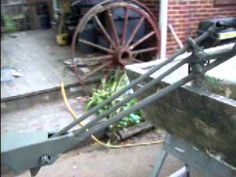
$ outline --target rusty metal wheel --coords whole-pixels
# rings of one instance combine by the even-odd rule
[[[149,61],[157,58],[159,53],[159,45],[160,37],[155,18],[148,8],[136,0],[117,1],[107,0],[91,8],[82,18],[77,26],[73,36],[72,45],[72,55],[74,68],[78,69],[79,68],[83,70],[83,78],[85,78],[99,72],[108,70],[117,66],[123,67],[125,65],[137,62]],[[91,40],[92,36],[96,36],[98,40]],[[83,52],[82,47],[86,47],[87,52]]]

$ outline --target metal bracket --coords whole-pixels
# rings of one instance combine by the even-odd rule
[[[207,89],[206,85],[204,81],[205,80],[203,72],[203,67],[209,64],[211,62],[205,58],[208,58],[206,57],[207,55],[201,47],[190,37],[189,39],[188,37],[188,45],[192,50],[192,57],[191,57],[193,60],[189,62],[188,69],[188,73],[193,73],[199,75],[194,81],[193,79],[193,84],[196,88],[200,89],[205,90]]]
[[[56,162],[56,159],[60,156],[52,156],[46,155],[42,155],[40,158],[40,164],[41,166],[46,165],[52,164],[55,160]]]
[[[206,54],[202,48],[198,45],[197,45],[195,41],[190,37],[189,39],[188,37],[188,44],[192,50],[192,56],[193,60],[189,62],[189,73],[193,72],[197,74],[201,74],[202,73],[202,69],[204,65],[206,62],[205,57],[206,59]]]

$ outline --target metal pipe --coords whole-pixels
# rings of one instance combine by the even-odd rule
[[[232,54],[229,58],[221,59],[216,60],[209,65],[207,67],[203,68],[203,73],[207,72],[208,71],[222,63],[228,60],[236,54]]]
[[[168,0],[161,0],[160,3],[160,13],[159,17],[160,21],[160,25],[161,41],[160,58],[162,59],[166,59],[166,54],[167,38],[167,29],[168,13]]]

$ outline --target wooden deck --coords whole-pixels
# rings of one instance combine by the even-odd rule
[[[39,30],[35,31],[20,32],[8,35],[4,35],[1,40],[1,67],[6,66],[13,67],[20,71],[24,75],[12,81],[8,82],[1,82],[1,101],[5,101],[48,91],[58,89],[62,80],[64,80],[66,86],[71,85],[76,85],[78,81],[73,72],[68,69],[63,62],[63,60],[70,58],[70,50],[69,46],[63,46],[63,47],[55,45],[55,33],[51,30]]]

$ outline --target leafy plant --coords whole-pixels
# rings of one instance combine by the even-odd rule
[[[4,16],[4,27],[6,32],[16,32],[17,31],[17,27],[13,19],[13,17],[9,16]]]
[[[94,91],[92,95],[87,101],[85,105],[85,109],[89,109],[101,103],[105,100],[111,96],[116,93],[116,91],[128,84],[128,80],[125,74],[119,70],[118,69],[115,73],[111,74],[110,78],[108,80],[104,79],[102,80],[101,84],[101,88]],[[125,117],[119,122],[116,124],[110,126],[110,130],[115,130],[129,127],[137,124],[141,122],[142,120],[142,113],[140,110]],[[123,111],[128,109],[134,105],[137,104],[137,99],[132,99],[127,103],[123,106],[119,107],[117,110],[112,113],[107,117],[108,119],[118,114]],[[97,112],[97,116],[108,110],[112,107],[114,106],[120,101],[126,97],[127,97],[128,93],[125,93],[111,102],[111,103],[107,105],[103,108],[98,111],[100,112]]]

